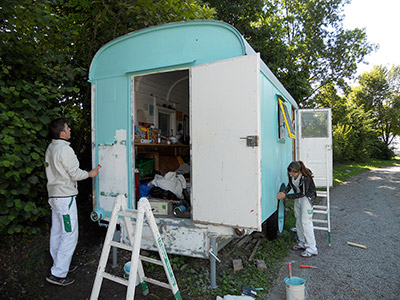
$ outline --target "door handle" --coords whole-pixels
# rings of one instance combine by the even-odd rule
[[[258,137],[259,136],[256,135],[252,136],[240,137],[240,139],[246,139],[246,146],[249,147],[257,147],[258,145]]]

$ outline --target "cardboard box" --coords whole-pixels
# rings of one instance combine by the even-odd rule
[[[172,212],[173,202],[171,201],[166,200],[154,199],[150,198],[149,201],[152,211],[154,215],[168,215],[172,214]]]

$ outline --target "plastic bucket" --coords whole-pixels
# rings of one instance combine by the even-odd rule
[[[284,281],[286,285],[286,300],[304,300],[305,298],[305,280],[299,277],[293,277],[291,278],[285,278]]]
[[[123,277],[124,277],[124,278],[129,280],[130,267],[131,263],[130,261],[126,263],[125,263],[124,267],[124,271],[125,273]],[[140,281],[139,280],[139,276],[137,276],[136,279],[136,286],[139,285]]]

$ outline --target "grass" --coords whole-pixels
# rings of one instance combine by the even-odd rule
[[[342,183],[349,178],[363,172],[375,169],[389,166],[394,165],[400,165],[400,156],[390,160],[372,160],[365,162],[353,162],[345,164],[335,164],[333,170],[333,185],[336,186]]]

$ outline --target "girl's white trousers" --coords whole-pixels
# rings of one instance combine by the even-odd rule
[[[51,274],[57,277],[64,278],[67,276],[74,251],[76,247],[78,239],[78,221],[77,214],[76,197],[69,197],[67,198],[50,198],[48,202],[50,204],[52,212],[52,224],[50,234],[50,251],[53,261],[53,265],[51,269]]]
[[[296,229],[299,240],[299,245],[306,249],[309,252],[313,254],[318,254],[318,251],[316,247],[316,242],[314,234],[313,221],[312,223],[313,212],[313,208],[307,197],[303,197],[294,200],[294,211],[296,219]]]

